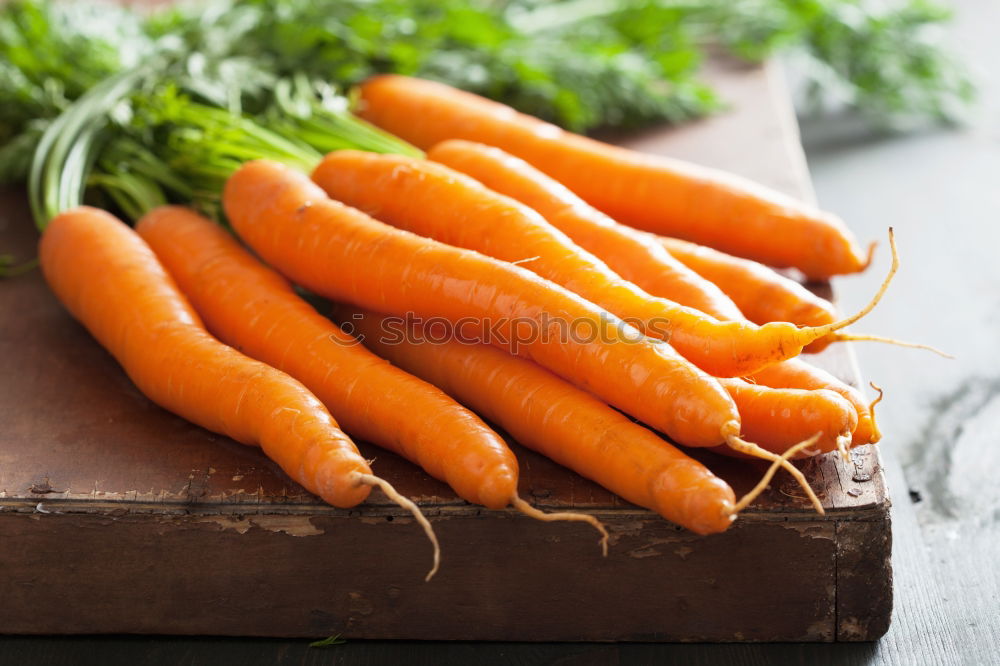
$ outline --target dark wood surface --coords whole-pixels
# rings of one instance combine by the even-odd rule
[[[601,560],[585,527],[544,525],[512,513],[485,512],[457,500],[447,488],[391,454],[367,447],[379,473],[422,504],[434,521],[446,550],[443,572],[431,586],[419,584],[428,549],[405,515],[377,498],[352,512],[329,508],[286,479],[258,452],[205,432],[150,405],[88,335],[56,305],[37,274],[0,285],[2,311],[18,313],[0,321],[5,372],[0,387],[0,509],[0,529],[13,547],[0,552],[7,574],[3,579],[3,631],[68,633],[104,631],[294,635],[319,635],[339,630],[350,636],[548,640],[859,640],[883,633],[891,600],[888,563],[887,501],[877,451],[864,448],[846,469],[830,455],[805,465],[830,514],[817,518],[784,478],[726,534],[704,539],[688,534],[518,446],[523,494],[543,508],[571,507],[597,512],[614,532],[612,558]],[[790,193],[811,196],[790,110],[772,70],[720,69],[715,76],[735,108],[718,118],[677,130],[661,130],[619,140],[626,144],[730,168]],[[6,193],[4,247],[26,255],[35,240],[18,194]],[[760,468],[714,457],[709,464],[740,492],[749,487]],[[858,381],[850,351],[843,345],[815,359],[843,377]],[[347,563],[355,583],[336,578]]]

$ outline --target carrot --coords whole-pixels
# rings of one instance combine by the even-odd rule
[[[438,164],[398,155],[380,155],[347,150],[328,154],[313,173],[313,178],[331,197],[361,209],[383,221],[432,238],[512,262],[524,261],[524,267],[586,298],[631,323],[636,323],[646,335],[665,339],[686,358],[710,374],[721,377],[743,376],[798,354],[804,346],[861,318],[875,306],[888,284],[888,280],[870,304],[854,316],[824,327],[800,328],[786,321],[757,326],[744,320],[720,321],[699,311],[647,293],[620,277],[598,258],[579,247],[535,211],[489,189],[470,178]]]
[[[222,228],[185,207],[168,206],[155,209],[137,223],[136,230],[166,266],[213,334],[249,355],[290,374],[311,389],[350,434],[393,451],[424,468],[432,476],[449,483],[463,499],[495,509],[504,508],[516,491],[518,463],[504,441],[477,417],[433,387],[375,357],[299,297],[286,280],[251,256]],[[470,475],[469,469],[483,470],[483,475]]]
[[[665,253],[663,239],[621,225],[584,202],[572,192],[522,160],[494,147],[460,140],[449,140],[433,146],[427,153],[427,158],[468,175],[486,186],[535,210],[585,249],[606,261],[611,269],[656,296],[664,297],[723,319],[744,319],[742,313],[718,288],[699,274],[675,269],[677,261]],[[774,389],[749,385],[739,380],[723,381],[740,410],[744,435],[776,453],[820,430],[823,434],[818,447],[825,451],[843,445],[858,422],[858,414],[838,396],[797,389],[835,388],[839,392],[854,391],[831,376],[827,385],[812,378],[807,387],[793,381],[802,372],[785,374],[785,384],[771,384]],[[825,313],[833,313],[833,306],[796,283],[755,262],[739,259],[681,241],[676,242],[693,249],[697,258],[703,256],[698,249],[731,261],[739,271],[723,271],[724,283],[746,297],[740,304],[755,308],[757,300],[785,296],[780,305],[799,302]],[[799,290],[754,288],[754,281],[783,288],[783,280]],[[770,367],[769,377],[779,378],[781,363]],[[792,315],[811,314],[802,308],[788,308]],[[832,323],[836,318],[832,316],[817,323]],[[830,340],[830,335],[812,345]],[[844,397],[854,398],[856,391]],[[866,409],[862,400],[858,409]]]
[[[816,295],[798,282],[782,275],[761,263],[726,254],[710,248],[674,238],[659,237],[658,241],[673,257],[704,278],[719,286],[749,320],[761,325],[774,321],[787,321],[802,326],[820,326],[836,321],[837,313],[832,303]],[[829,343],[829,337],[812,344]]]
[[[348,508],[365,500],[374,484],[412,511],[425,529],[435,548],[435,563],[427,579],[436,572],[439,557],[437,543],[429,524],[412,502],[400,497],[387,482],[374,476],[365,460],[320,402],[302,384],[278,370],[243,355],[212,337],[147,245],[134,231],[106,212],[83,205],[57,215],[48,225],[40,243],[40,260],[46,280],[60,301],[118,361],[142,393],[160,406],[196,424],[249,445],[258,446],[293,479],[334,506]]]
[[[266,261],[299,284],[337,301],[401,316],[438,317],[466,334],[533,360],[682,443],[696,447],[723,444],[772,461],[778,456],[740,438],[740,419],[735,404],[717,381],[681,358],[670,346],[642,336],[637,330],[580,297],[517,266],[420,237],[379,222],[357,210],[327,199],[323,191],[306,177],[274,162],[257,161],[246,164],[228,180],[222,199],[230,222],[243,239]],[[785,461],[784,467],[808,488],[800,472]]]
[[[663,517],[702,535],[727,530],[734,517],[735,498],[731,487],[706,468],[651,432],[595,398],[533,363],[482,344],[468,344],[455,340],[440,342],[436,334],[427,336],[419,324],[406,326],[394,318],[343,306],[335,312],[336,320],[353,329],[366,346],[393,363],[429,381],[509,432],[517,441],[592,480],[633,503],[654,510]]]
[[[870,263],[871,252],[863,252],[841,219],[735,175],[670,158],[644,154],[575,135],[506,106],[438,83],[396,75],[375,76],[361,85],[359,111],[366,120],[424,149],[447,139],[462,139],[498,146],[537,167],[616,220],[650,232],[682,238],[779,267],[795,267],[814,280],[862,270]]]
[[[214,334],[253,357],[285,371],[302,382],[319,397],[348,432],[407,458],[432,476],[448,483],[463,499],[498,510],[517,501],[518,464],[506,443],[475,415],[437,389],[375,356],[298,296],[284,278],[255,259],[219,226],[185,207],[163,206],[142,217],[136,229],[166,266]],[[585,520],[604,534],[603,527],[592,515],[554,514],[569,520]]]
[[[854,446],[878,442],[881,437],[873,412],[861,393],[855,388],[841,381],[828,372],[797,359],[792,359],[759,371],[751,376],[750,380],[760,385],[778,388],[792,387],[810,390],[827,389],[836,392],[852,404],[858,416],[857,426],[852,434],[852,442]]]
[[[568,236],[573,242],[602,259],[616,273],[650,293],[696,309],[720,319],[740,319],[742,314],[735,304],[717,287],[670,255],[652,235],[620,224],[584,202],[565,187],[522,160],[494,147],[460,140],[449,140],[433,146],[427,153],[427,158],[470,176],[492,190],[516,200],[539,213],[550,223]]]
[[[749,320],[759,324],[780,321],[786,321],[805,327],[828,326],[836,321],[837,313],[832,303],[816,295],[799,283],[755,261],[732,256],[709,248],[678,239],[659,237],[658,241],[675,257],[706,279],[718,285],[746,316]],[[870,341],[929,351],[946,358],[955,358],[949,354],[929,345],[876,335],[835,332],[807,345],[802,351],[809,353],[819,353],[834,341]]]
[[[743,436],[778,454],[818,432],[818,437],[807,454],[814,455],[819,452],[844,451],[850,443],[859,418],[853,404],[836,392],[825,388],[806,389],[782,387],[770,387],[737,379],[721,379],[721,383],[730,393],[739,408]]]

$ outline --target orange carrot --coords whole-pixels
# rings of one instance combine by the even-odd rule
[[[778,322],[783,314],[794,324],[828,324],[835,321],[833,305],[793,281],[756,262],[734,257],[683,241],[656,237],[618,224],[527,163],[497,148],[462,140],[448,140],[429,149],[428,158],[473,177],[481,183],[534,209],[588,250],[607,262],[610,267],[656,296],[668,298],[722,318],[744,318],[729,300],[706,289],[709,280],[718,280],[730,294],[737,295],[740,309],[771,315],[756,323]],[[769,450],[780,452],[818,430],[824,433],[817,448],[825,451],[844,441],[846,423],[861,422],[855,430],[854,444],[869,443],[873,433],[868,408],[859,392],[830,375],[793,360],[768,367],[760,382],[779,390],[769,391],[760,386],[751,389],[742,381],[722,382],[734,399],[743,418],[744,434]],[[656,250],[677,250],[678,256],[703,275],[687,276],[671,273],[671,266],[662,264]],[[827,395],[808,395],[797,389],[831,389],[856,407],[854,417],[843,412],[843,401]],[[809,345],[827,344],[836,334]],[[676,282],[682,282],[683,288],[675,289]]]
[[[806,455],[837,450],[843,452],[851,442],[852,434],[857,428],[859,416],[853,404],[839,394],[826,388],[808,389],[766,386],[737,379],[721,379],[721,383],[730,393],[739,408],[743,436],[778,454],[818,432],[818,437]]]
[[[439,342],[436,335],[427,336],[418,323],[404,327],[386,316],[347,307],[338,307],[334,318],[353,329],[365,345],[381,356],[437,386],[509,432],[520,443],[597,482],[629,501],[653,510],[668,519],[702,535],[723,531],[732,523],[735,500],[732,489],[699,462],[693,460],[649,430],[637,424],[588,393],[577,388],[535,364],[484,344],[468,344],[454,340]]]
[[[584,202],[565,187],[522,160],[494,147],[460,140],[450,140],[433,146],[427,153],[427,158],[470,176],[492,190],[516,200],[539,213],[550,223],[568,236],[573,242],[602,259],[612,270],[649,293],[701,311],[719,319],[741,319],[742,314],[735,304],[713,283],[704,279],[675,258],[660,245],[656,237],[620,224]]]
[[[642,336],[637,330],[570,292],[513,265],[419,237],[378,222],[359,211],[330,200],[309,179],[278,163],[259,161],[246,164],[229,179],[222,197],[226,212],[236,231],[262,258],[299,284],[334,300],[401,316],[437,317],[460,328],[460,332],[531,359],[683,443],[697,447],[723,444],[772,461],[779,457],[739,438],[740,422],[736,406],[718,382],[683,359],[667,345]],[[799,471],[786,462],[783,466],[808,488]]]
[[[777,322],[758,327],[744,320],[720,321],[699,311],[651,295],[621,278],[597,257],[579,247],[535,211],[489,189],[473,179],[436,163],[397,155],[382,155],[344,150],[327,155],[313,173],[313,178],[331,197],[361,209],[385,222],[451,244],[511,262],[523,262],[524,267],[578,294],[639,327],[647,335],[665,339],[686,358],[715,377],[743,376],[798,354],[805,345],[851,323],[871,310],[883,293],[888,281],[868,306],[854,316],[824,327],[800,328],[791,323]]]
[[[761,385],[778,388],[792,387],[810,390],[827,389],[836,392],[852,404],[858,416],[857,428],[853,431],[852,442],[854,446],[878,442],[881,436],[869,404],[858,390],[841,381],[828,372],[797,359],[792,359],[759,371],[751,376],[750,380]]]
[[[381,360],[301,299],[285,279],[262,264],[239,245],[224,229],[186,208],[171,206],[157,208],[142,218],[135,228],[171,273],[213,334],[245,353],[292,375],[314,392],[350,434],[391,450],[420,466],[432,476],[448,483],[465,500],[495,509],[506,507],[517,492],[518,465],[515,457],[503,440],[478,418],[436,388]]]
[[[304,302],[285,279],[255,259],[218,225],[183,207],[163,206],[142,217],[136,228],[171,272],[215,334],[259,360],[272,364],[307,384],[351,432],[413,461],[434,477],[445,480],[462,498],[497,510],[510,504],[531,517],[547,521],[560,520],[588,522],[603,535],[602,546],[607,553],[607,531],[595,517],[574,512],[543,513],[524,502],[517,494],[518,468],[516,458],[501,438],[473,414],[434,387],[394,367],[358,345],[356,340]]]
[[[696,272],[718,285],[745,313],[748,319],[759,324],[786,320],[801,327],[817,327],[833,325],[838,314],[831,303],[817,296],[800,284],[755,261],[732,256],[709,248],[677,239],[659,237],[658,241],[671,253]],[[946,358],[955,358],[949,354],[929,345],[876,335],[847,333],[838,331],[812,342],[802,350],[808,353],[818,353],[835,341],[868,341],[930,351]]]
[[[666,345],[644,338],[636,331],[580,297],[538,277],[524,269],[465,250],[438,243],[383,224],[354,209],[328,199],[321,189],[301,174],[271,161],[254,161],[245,165],[229,179],[222,199],[234,230],[266,261],[300,285],[331,299],[400,316],[439,317],[463,327],[458,332],[523,355],[605,398],[609,402],[691,446],[710,446],[724,442],[723,425],[738,418],[734,405],[717,381],[684,361]],[[542,313],[557,313],[578,329],[592,329],[594,339],[566,337],[554,328],[562,322],[546,320]],[[518,326],[530,327],[532,322],[550,335],[521,336]]]
[[[462,139],[498,146],[537,167],[616,220],[657,234],[682,238],[779,267],[795,267],[816,280],[865,269],[872,253],[865,253],[839,218],[735,175],[670,158],[644,154],[575,135],[506,106],[439,83],[395,75],[382,75],[370,79],[360,86],[360,113],[366,120],[424,149],[447,139]]]
[[[658,241],[676,259],[706,279],[719,286],[737,305],[745,316],[755,323],[762,324],[774,321],[787,321],[804,326],[816,326],[831,323],[837,319],[837,313],[832,303],[816,295],[798,282],[789,278],[758,262],[726,254],[705,246],[674,238],[659,237]]]
[[[820,326],[836,322],[837,314],[832,303],[816,295],[798,282],[782,275],[758,262],[726,254],[710,248],[678,239],[659,237],[659,242],[676,259],[707,280],[717,285],[735,303],[746,318],[759,325],[775,321],[787,321],[800,326]],[[810,344],[804,351],[819,352],[835,340],[835,336],[828,336]]]
[[[40,260],[45,278],[60,301],[118,361],[141,392],[158,405],[194,423],[248,445],[258,446],[294,480],[336,507],[353,507],[366,499],[372,486],[379,486],[387,496],[413,514],[434,546],[434,563],[425,580],[429,580],[438,570],[440,551],[433,528],[413,502],[399,494],[387,481],[373,475],[366,461],[316,397],[295,379],[261,362],[250,359],[212,337],[145,242],[125,224],[102,210],[81,206],[57,215],[48,225],[40,242]]]
[[[202,323],[145,243],[130,228],[109,214],[90,207],[77,207],[52,219],[40,243],[40,261],[47,281],[61,302],[121,364],[138,388],[155,403],[203,427],[249,445],[257,445],[299,483],[337,507],[351,507],[365,500],[371,488],[360,480],[372,472],[355,447],[316,398],[297,381],[218,342],[204,330]]]

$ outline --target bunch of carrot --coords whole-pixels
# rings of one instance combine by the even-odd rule
[[[522,444],[699,534],[724,531],[782,466],[798,480],[819,513],[824,509],[792,458],[879,441],[872,404],[856,389],[794,357],[847,337],[841,331],[875,307],[899,262],[868,307],[840,320],[830,304],[760,263],[797,268],[813,279],[864,269],[870,259],[838,219],[734,177],[680,162],[631,152],[567,133],[503,106],[441,85],[394,75],[373,78],[360,88],[361,113],[374,124],[428,151],[425,158],[344,150],[328,154],[309,176],[281,163],[257,159],[237,168],[226,182],[221,200],[232,229],[254,254],[223,228],[185,207],[150,204],[133,230],[107,213],[88,207],[69,208],[47,223],[41,242],[41,265],[54,292],[154,402],[204,427],[260,448],[294,479],[337,507],[355,506],[377,485],[422,522],[437,551],[433,530],[415,505],[374,474],[348,435],[394,451],[450,485],[463,499],[495,510],[510,506],[537,519],[587,522],[600,531],[606,552],[608,532],[592,515],[540,512],[519,497],[517,457],[480,416],[498,424]],[[759,486],[739,500],[725,482],[654,431],[679,444],[771,461]],[[339,303],[330,320],[298,296],[292,283]],[[446,321],[464,338],[439,343]]]

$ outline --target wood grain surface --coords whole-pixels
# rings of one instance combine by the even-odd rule
[[[792,482],[782,476],[728,533],[707,538],[693,536],[543,458],[514,444],[522,468],[521,493],[541,508],[586,510],[600,516],[613,532],[612,556],[602,561],[588,527],[541,524],[511,512],[488,512],[457,499],[448,488],[391,453],[361,445],[377,472],[419,503],[435,524],[445,550],[442,572],[431,586],[420,583],[428,548],[406,514],[380,496],[349,512],[329,507],[283,476],[260,452],[204,431],[154,406],[135,389],[117,365],[56,302],[36,273],[0,284],[0,310],[17,315],[0,319],[0,423],[0,536],[14,547],[2,550],[0,630],[27,633],[195,633],[307,636],[339,631],[355,637],[516,640],[871,640],[886,631],[891,607],[888,502],[877,450],[861,448],[846,469],[832,454],[803,464],[829,513],[825,519],[815,516]],[[775,70],[720,67],[713,74],[735,111],[691,126],[614,139],[625,145],[728,168],[795,195],[811,197],[792,114]],[[4,249],[28,257],[36,240],[20,193],[4,193]],[[761,467],[727,459],[702,457],[741,494],[759,477]],[[813,360],[856,384],[858,375],[848,347],[838,346]],[[325,573],[333,562],[346,579]],[[42,615],[27,612],[41,604],[48,610]],[[452,609],[435,617],[427,608]],[[78,612],[88,602],[94,612]]]

